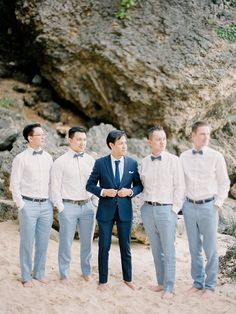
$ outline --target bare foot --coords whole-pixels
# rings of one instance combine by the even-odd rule
[[[167,300],[172,299],[174,295],[173,294],[172,292],[164,292],[162,296],[162,299],[166,299]]]
[[[68,278],[62,278],[64,279],[60,279],[60,282],[64,285],[70,285],[71,283],[70,279]]]
[[[160,292],[164,290],[162,289],[164,289],[162,285],[154,285],[156,286],[152,285],[154,286],[149,286],[149,289],[155,292]]]
[[[82,275],[82,278],[87,282],[92,281],[92,277],[90,275],[86,276],[87,275]]]
[[[32,288],[34,285],[32,281],[28,281],[26,282],[22,282],[22,283],[25,289],[26,288]]]
[[[136,290],[136,288],[133,282],[129,282],[125,281],[124,282],[130,289],[135,290]]]
[[[201,288],[192,287],[187,291],[189,294],[193,294],[202,290]]]
[[[49,282],[49,280],[45,277],[40,279],[35,278],[33,278],[41,283],[45,284],[46,286]]]
[[[107,288],[107,283],[99,283],[98,288],[99,291],[105,291]]]
[[[207,289],[203,292],[202,297],[204,299],[208,299],[212,298],[215,294],[215,292],[213,290]]]

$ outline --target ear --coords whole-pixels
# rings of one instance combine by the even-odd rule
[[[29,135],[28,138],[28,142],[31,143],[32,141],[32,136]]]
[[[111,142],[109,144],[111,151],[113,149],[115,145]]]

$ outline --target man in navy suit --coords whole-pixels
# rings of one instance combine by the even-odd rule
[[[122,267],[123,277],[124,283],[128,285],[131,289],[135,289],[132,278],[131,252],[130,247],[132,220],[133,216],[131,199],[142,191],[143,188],[138,171],[138,166],[136,161],[129,157],[125,156],[127,151],[127,140],[126,135],[123,131],[115,130],[109,133],[106,140],[107,145],[111,150],[111,154],[96,160],[93,170],[88,180],[86,190],[99,197],[99,202],[96,216],[99,228],[99,250],[98,255],[99,277],[99,290],[105,290],[108,278],[108,259],[111,242],[112,230],[114,223],[116,222],[118,233]]]

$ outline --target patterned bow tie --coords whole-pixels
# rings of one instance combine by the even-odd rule
[[[82,153],[75,153],[73,157],[74,158],[83,157],[84,155],[83,151]]]
[[[39,150],[41,151],[33,151],[33,155],[42,155],[43,151],[44,150]]]
[[[201,150],[198,151],[193,149],[192,152],[193,156],[194,155],[198,154],[203,155],[203,151]]]
[[[152,161],[156,160],[160,160],[161,162],[162,158],[161,155],[157,156],[156,157],[151,155],[151,159]]]

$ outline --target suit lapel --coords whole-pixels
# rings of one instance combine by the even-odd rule
[[[107,171],[108,176],[110,177],[114,185],[115,185],[115,180],[112,168],[111,159],[111,155],[108,155],[105,160],[105,164]]]
[[[120,186],[123,186],[124,185],[124,181],[127,176],[128,166],[128,160],[124,155],[124,166],[123,177],[122,175]]]

